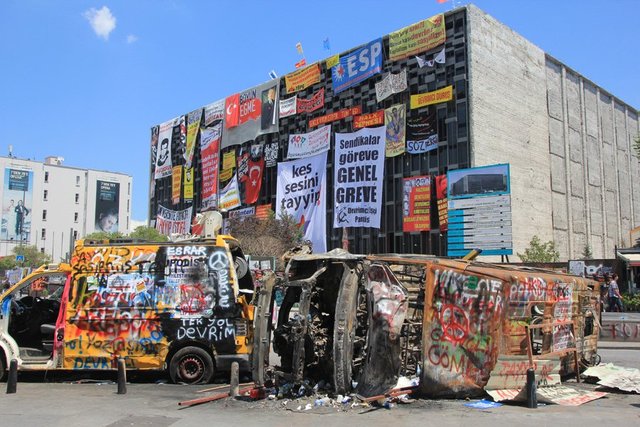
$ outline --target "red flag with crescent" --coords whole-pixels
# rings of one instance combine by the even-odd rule
[[[227,97],[225,101],[225,128],[231,128],[237,126],[239,122],[239,94],[234,94],[234,95]]]
[[[248,175],[248,179],[245,184],[245,200],[246,204],[252,204],[257,202],[261,187],[264,165],[264,157],[261,156],[256,162],[252,159],[249,160]]]

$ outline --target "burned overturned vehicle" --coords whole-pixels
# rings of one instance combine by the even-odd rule
[[[255,337],[252,367],[256,385],[326,381],[339,393],[354,391],[362,396],[373,396],[394,388],[399,376],[419,378],[419,394],[432,397],[463,397],[520,388],[524,385],[527,369],[534,368],[539,386],[558,383],[562,375],[574,374],[597,359],[599,293],[598,282],[554,271],[506,265],[489,264],[471,260],[453,260],[421,255],[354,255],[338,249],[324,254],[301,254],[291,257],[283,277],[271,276],[258,291],[255,318]]]

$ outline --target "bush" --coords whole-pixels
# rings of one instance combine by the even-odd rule
[[[623,307],[625,311],[640,311],[640,294],[633,295],[629,294],[622,294],[622,299]]]

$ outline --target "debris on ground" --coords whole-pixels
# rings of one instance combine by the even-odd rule
[[[625,368],[609,363],[591,367],[584,371],[584,376],[593,378],[598,385],[604,386],[613,389],[617,389],[621,391],[640,393],[640,370],[633,368]]]

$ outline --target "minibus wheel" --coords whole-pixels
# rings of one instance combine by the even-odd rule
[[[6,365],[5,356],[1,350],[0,353],[0,381],[4,381],[6,378]]]
[[[169,372],[171,380],[175,383],[198,384],[210,382],[214,373],[214,366],[212,357],[204,350],[198,347],[190,346],[181,349],[175,353],[171,359],[169,367]]]

